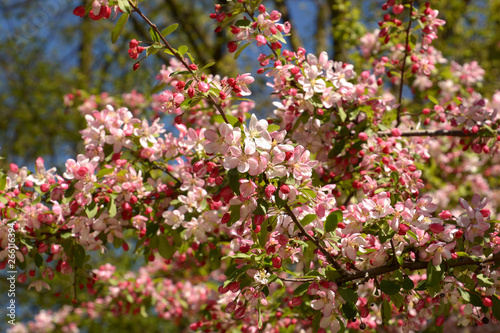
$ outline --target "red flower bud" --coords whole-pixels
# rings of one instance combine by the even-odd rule
[[[234,53],[237,49],[239,44],[234,41],[230,41],[227,46],[230,53]]]
[[[290,191],[290,189],[288,185],[284,184],[282,186],[281,184],[280,191],[284,194],[288,194]]]
[[[80,17],[84,17],[85,15],[85,8],[83,6],[79,6],[74,9],[73,14]]]
[[[282,259],[279,257],[274,257],[272,260],[272,264],[274,268],[279,269],[281,268],[282,264]]]
[[[245,313],[245,307],[240,307],[235,310],[235,319],[239,319],[243,317]]]
[[[447,220],[452,217],[452,213],[450,211],[446,210],[442,211],[439,215],[440,218],[444,220]]]

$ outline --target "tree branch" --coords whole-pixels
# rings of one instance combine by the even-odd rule
[[[289,206],[285,203],[284,207],[287,213],[292,219],[294,223],[303,234],[324,254],[327,260],[334,268],[340,272],[341,276],[345,277],[349,274],[341,267],[339,263],[337,263],[331,254],[313,237],[308,233],[300,223],[295,215]]]
[[[400,266],[397,264],[393,264],[386,266],[381,266],[357,272],[340,278],[335,281],[337,284],[341,284],[352,281],[360,279],[369,278],[374,278],[381,275],[400,269],[408,269],[412,271],[428,268],[429,261],[415,261],[417,262],[404,263]],[[460,267],[460,266],[475,265],[483,264],[500,262],[500,253],[496,253],[492,258],[481,260],[475,260],[468,257],[464,257],[457,259],[453,261],[445,262],[447,268]]]

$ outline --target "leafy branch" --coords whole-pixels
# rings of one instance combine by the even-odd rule
[[[347,277],[348,274],[333,257],[328,250],[327,250],[320,244],[318,240],[313,237],[306,231],[297,218],[289,206],[285,203],[284,207],[287,213],[292,219],[292,220],[299,230],[320,250],[327,259],[327,260],[343,277]]]

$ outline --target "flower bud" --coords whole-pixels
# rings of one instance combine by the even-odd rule
[[[281,184],[280,191],[284,194],[288,194],[290,191],[290,189],[288,185],[287,184],[283,184],[282,186]]]
[[[276,187],[270,184],[265,188],[265,194],[267,198],[271,198],[275,191],[276,191]]]
[[[243,317],[245,314],[245,307],[240,307],[235,310],[235,319],[239,319]]]
[[[451,218],[452,217],[452,213],[450,211],[446,210],[445,210],[440,213],[439,212],[439,217],[444,220],[447,220]]]

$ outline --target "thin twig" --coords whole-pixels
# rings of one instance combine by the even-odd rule
[[[161,33],[155,24],[148,19],[137,6],[136,6],[129,0],[129,3],[134,10],[136,12],[145,20],[147,24],[151,26],[151,27],[158,35],[161,39],[165,47],[183,64],[197,82],[201,82],[200,78],[196,74],[194,71],[189,68],[189,66],[182,56],[179,53],[179,52],[172,47]],[[230,123],[229,122],[221,106],[217,102],[212,95],[208,94],[209,99],[214,106],[220,114],[226,123]]]
[[[401,266],[393,264],[386,266],[381,266],[373,268],[350,274],[350,275],[340,278],[335,281],[338,284],[343,284],[343,283],[366,278],[374,278],[381,275],[400,269],[408,269],[411,271],[419,270],[428,268],[429,261],[415,261],[417,262],[403,263]],[[445,262],[447,268],[460,267],[460,266],[475,265],[500,262],[500,253],[496,253],[492,258],[481,260],[475,260],[468,257],[464,257],[460,258],[455,261]]]
[[[318,277],[303,278],[299,277],[300,278],[278,278],[281,280],[287,282],[313,282],[318,281],[321,279]]]
[[[311,242],[315,244],[315,245],[325,256],[330,264],[333,265],[336,270],[340,272],[341,276],[345,277],[349,275],[348,274],[325,248],[313,237],[308,233],[300,223],[295,215],[289,206],[285,203],[284,207],[287,213],[292,219],[294,223],[298,228]]]
[[[172,178],[176,183],[180,184],[181,182],[178,178],[174,177],[168,170],[168,169],[162,166],[157,164],[153,164],[152,167],[153,169],[157,169],[162,171],[164,172]]]
[[[398,103],[399,103],[397,115],[397,119],[396,126],[397,128],[400,124],[401,119],[402,103],[402,96],[404,81],[404,74],[406,62],[406,59],[408,55],[408,50],[410,31],[412,22],[413,8],[413,0],[411,0],[410,3],[409,18],[408,27],[406,31],[406,40],[403,60],[401,70],[401,76],[399,90],[399,99]]]

